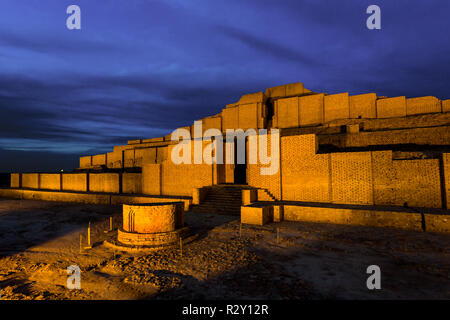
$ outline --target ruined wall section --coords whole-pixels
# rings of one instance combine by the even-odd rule
[[[316,154],[318,147],[318,141],[316,135],[301,135],[299,136],[289,136],[281,137],[281,178],[282,200],[317,202],[331,202],[331,197],[330,154]]]
[[[276,200],[281,200],[281,162],[278,167],[272,167],[273,171],[268,175],[261,175],[261,168],[270,168],[272,164],[262,164],[259,160],[259,154],[257,164],[247,164],[247,182],[249,186],[260,188],[267,190]],[[272,138],[270,134],[267,137],[267,150],[268,156],[272,158],[272,161],[276,161],[272,156],[271,151]],[[275,200],[265,193],[261,193],[258,197],[258,201],[271,201]],[[259,139],[256,139],[255,143],[258,151],[260,150]],[[249,150],[249,143],[246,148]],[[247,150],[247,156],[249,154]]]
[[[440,182],[439,159],[411,160],[392,160],[392,151],[374,151],[372,155],[373,170],[374,200],[375,205],[393,205],[402,206],[406,203],[408,206],[417,207],[425,207],[438,208],[442,207]]]
[[[372,173],[371,152],[354,152],[350,153],[332,153],[331,156],[332,203],[351,204],[364,204],[366,205],[373,204]]]
[[[445,192],[446,208],[450,210],[450,153],[444,153],[443,156],[443,168],[444,174],[445,188]]]

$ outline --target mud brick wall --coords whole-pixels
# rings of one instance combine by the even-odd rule
[[[375,93],[367,93],[369,94],[364,94],[352,96],[349,97],[349,104],[350,108],[349,113],[349,117],[354,119],[361,118],[377,118],[376,111],[376,101],[377,97]]]
[[[330,154],[316,154],[318,146],[317,136],[313,135],[303,135],[299,136],[289,136],[281,137],[281,170],[282,200],[322,202],[331,202],[330,164]]]
[[[84,174],[62,174],[62,190],[67,191],[79,191],[84,192],[88,191],[88,182],[87,184],[88,179],[87,174],[83,173]]]
[[[357,134],[346,135],[343,137],[344,141],[341,147],[362,147],[374,145],[414,144],[421,145],[447,145],[450,140],[450,132],[449,127],[431,127],[429,128],[422,128],[404,129],[388,131],[372,132],[361,132]],[[326,138],[321,136],[321,143],[327,143]],[[332,140],[334,137],[330,137]]]
[[[406,117],[406,99],[405,96],[390,98],[377,99],[377,118],[385,118],[402,117]]]
[[[277,169],[275,166],[276,171],[273,171],[273,174],[269,175],[261,175],[261,168],[269,168],[272,166],[269,164],[261,164],[259,160],[259,154],[258,157],[258,164],[247,164],[247,182],[249,186],[266,189],[278,200],[281,200],[281,173],[281,160]],[[267,137],[267,152],[269,157],[271,157],[271,145],[272,141],[270,133]],[[258,200],[263,201],[273,201],[266,193],[265,197],[259,197]],[[258,138],[256,142],[258,152],[260,151]],[[272,161],[276,161],[273,158]]]
[[[170,160],[166,160],[161,166],[161,191],[162,195],[169,195],[192,196],[192,192],[194,188],[199,188],[213,184],[213,165],[201,164],[175,164]]]
[[[446,208],[449,209],[450,209],[450,153],[444,153],[443,156],[443,165],[445,184],[446,204]]]
[[[129,150],[124,150],[123,155],[124,153],[124,167],[127,168],[134,167],[135,165],[135,149],[131,149]]]
[[[26,173],[22,174],[22,188],[39,189],[39,174],[37,173]]]
[[[107,153],[107,167],[110,168],[123,168],[123,151],[119,151],[121,150]]]
[[[324,98],[324,121],[327,122],[340,119],[349,119],[349,97],[348,93],[339,93],[341,94],[327,95]]]
[[[439,164],[439,159],[413,160],[392,160],[392,151],[379,151],[372,152],[374,196],[374,201],[376,205],[397,205],[402,206],[406,202],[408,206],[438,208],[442,207],[441,198]]]
[[[276,114],[277,120],[277,128],[284,128],[297,127],[300,125],[299,116],[299,97],[293,97],[291,98],[279,99],[275,101],[275,108],[277,115]]]
[[[251,128],[258,128],[258,104],[256,103],[253,103],[249,104],[239,105],[238,110],[238,116],[239,124],[238,128],[240,128],[244,130]]]
[[[127,142],[129,146],[130,145],[141,144],[142,142],[143,141],[139,139],[137,140],[130,140]]]
[[[357,204],[373,204],[372,173],[372,169],[371,156],[370,152],[354,152],[350,153],[335,153],[331,154],[332,196],[332,203]]]
[[[448,100],[444,100],[441,102],[442,108],[442,112],[450,112],[450,99]]]
[[[141,167],[146,164],[156,163],[156,148],[143,148],[139,149],[135,149],[135,157],[134,162],[135,166],[140,167]]]
[[[299,126],[306,126],[322,124],[324,121],[324,94],[317,94],[301,97],[299,97]]]
[[[101,155],[96,155],[92,156],[92,165],[95,166],[106,165],[106,154],[99,154]]]
[[[289,96],[300,95],[310,90],[308,90],[304,88],[303,83],[297,82],[299,83],[294,83],[290,84],[277,86],[275,87],[267,88],[265,92],[265,95],[272,98],[277,98]]]
[[[236,107],[228,107],[222,111],[222,131],[226,133],[226,129],[230,129],[239,128],[239,107],[235,106]]]
[[[122,193],[129,194],[142,194],[142,174],[140,173],[123,173],[122,176]]]
[[[51,190],[61,190],[61,174],[40,174],[40,189]]]
[[[83,156],[85,157],[80,157],[80,168],[90,168],[92,165],[92,156]]]
[[[215,129],[222,130],[222,117],[220,116],[212,116],[214,117],[209,117],[202,119],[202,130],[203,130],[202,134],[204,134],[207,130],[211,129]]]
[[[149,195],[161,195],[161,164],[147,164],[142,167],[142,193]]]
[[[21,188],[21,174],[19,173],[13,173],[11,174],[10,187],[13,188]]]
[[[437,113],[442,111],[440,101],[436,97],[430,96],[424,97],[412,98],[406,99],[406,111],[407,115],[411,115],[431,113]]]
[[[120,174],[116,173],[90,173],[89,176],[89,192],[115,193],[120,193]]]
[[[161,164],[162,163],[166,160],[168,159],[168,147],[158,147],[156,153],[157,151],[156,158],[156,162]]]

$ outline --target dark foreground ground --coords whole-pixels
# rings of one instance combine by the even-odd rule
[[[200,237],[184,247],[182,257],[179,248],[143,254],[132,254],[111,250],[100,243],[114,234],[103,232],[109,228],[109,217],[113,216],[115,229],[121,224],[121,207],[87,205],[21,200],[0,200],[0,287],[1,299],[295,299],[450,299],[450,235],[373,228],[286,222],[260,227],[243,226],[240,238],[238,217],[188,212],[185,221]],[[367,290],[367,266],[376,264],[381,268],[381,290]],[[81,290],[67,290],[67,268],[70,264],[81,267]],[[92,224],[94,248],[80,253],[80,233],[86,238],[86,230],[89,220]],[[277,244],[275,227],[280,227],[280,238]]]

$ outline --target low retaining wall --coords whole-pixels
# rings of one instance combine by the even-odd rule
[[[274,221],[289,221],[340,224],[376,227],[387,227],[410,230],[431,232],[450,233],[450,214],[443,213],[423,212],[414,212],[397,210],[372,210],[361,208],[361,209],[295,205],[278,204],[276,205],[255,205],[241,207],[241,222],[249,224],[262,225]],[[271,206],[272,210],[268,209]]]
[[[181,198],[172,197],[168,198],[164,197],[140,196],[135,195],[131,196],[125,195],[93,193],[58,191],[30,190],[22,189],[4,188],[6,189],[0,189],[0,197],[5,198],[35,200],[52,201],[69,202],[106,205],[117,205],[135,203],[145,203],[168,202],[183,202],[185,211],[189,210],[192,203],[192,199],[187,197]]]

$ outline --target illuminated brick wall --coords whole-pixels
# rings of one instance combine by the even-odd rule
[[[156,148],[141,148],[135,150],[135,158],[134,162],[135,166],[140,167],[141,167],[145,164],[157,163],[156,162]]]
[[[406,202],[408,206],[423,207],[433,207],[438,208],[442,207],[441,198],[439,164],[439,159],[411,160],[392,160],[392,151],[378,151],[372,152],[374,195],[374,201],[376,205],[397,205],[402,206]]]
[[[142,193],[148,195],[161,195],[161,164],[145,164],[142,169]]]
[[[331,154],[331,160],[332,202],[336,203],[359,204],[373,204],[372,177],[372,169],[371,156],[370,152],[354,152],[350,153],[335,153]]]
[[[192,196],[192,192],[194,188],[200,188],[204,186],[208,186],[213,184],[213,166],[205,164],[183,164],[175,165],[172,161],[168,160],[161,165],[161,187],[162,195],[169,195]]]
[[[13,188],[21,188],[21,174],[19,173],[12,173],[11,176],[10,183],[10,187]]]
[[[350,106],[349,117],[354,119],[361,118],[377,118],[376,111],[376,101],[377,97],[375,93],[367,93],[369,94],[364,94],[352,96],[349,97]]]
[[[292,97],[290,98],[279,99],[275,101],[275,106],[277,121],[277,128],[284,128],[299,127],[299,97]]]
[[[61,174],[40,174],[40,189],[53,190],[60,190],[61,188]]]
[[[277,200],[281,200],[281,186],[280,176],[281,168],[280,170],[281,162],[279,165],[276,172],[275,170],[272,175],[261,175],[261,168],[268,168],[272,166],[269,164],[261,164],[258,156],[258,164],[247,164],[247,182],[249,186],[251,186],[268,190]],[[263,193],[260,194],[257,200],[264,201],[272,201],[273,199]],[[267,143],[268,155],[270,158],[271,135],[269,134],[267,139]],[[257,150],[259,150],[259,142],[255,142],[258,146]],[[248,152],[248,145],[247,150]]]
[[[301,97],[299,97],[299,126],[305,126],[322,124],[324,121],[324,94],[317,94]]]
[[[440,101],[436,97],[430,96],[424,97],[412,98],[406,99],[406,114],[409,115],[423,114],[432,113],[437,113],[442,111]]]
[[[110,168],[123,168],[123,151],[119,150],[116,150],[116,151],[108,153],[107,154],[107,167]]]
[[[92,156],[87,156],[83,157],[80,157],[80,168],[90,168],[92,165]]]
[[[84,192],[88,191],[87,174],[83,173],[81,174],[62,174],[62,189],[65,191],[80,191]]]
[[[303,135],[299,136],[291,136],[281,137],[281,170],[282,200],[324,202],[331,202],[330,191],[330,154],[316,154],[317,146],[317,137],[314,135]]]
[[[140,173],[123,173],[122,176],[122,193],[129,194],[142,194],[142,174]]]
[[[348,93],[341,93],[339,94],[328,95],[324,96],[324,121],[327,122],[334,120],[341,119],[349,119],[349,98]]]
[[[96,155],[92,156],[92,165],[95,166],[106,165],[106,154],[99,154],[101,155]]]
[[[98,173],[92,174],[92,172],[89,176],[89,192],[116,193],[120,193],[120,174],[116,173]]]
[[[377,118],[383,118],[402,117],[406,117],[406,99],[405,96],[390,98],[377,99]]]
[[[39,189],[39,174],[37,173],[26,173],[22,174],[22,188]]]
[[[443,165],[444,173],[445,185],[446,201],[446,205],[447,209],[450,209],[450,153],[444,153],[443,156]]]

